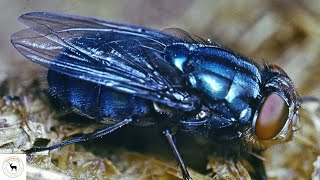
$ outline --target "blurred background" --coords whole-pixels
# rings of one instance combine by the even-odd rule
[[[302,96],[314,96],[320,98],[320,1],[316,0],[305,1],[301,0],[272,0],[268,1],[258,0],[234,0],[215,1],[177,0],[173,1],[169,0],[89,0],[0,0],[0,80],[38,71],[40,67],[28,61],[17,52],[10,43],[10,34],[24,28],[17,21],[18,16],[26,12],[39,11],[48,11],[69,13],[100,18],[120,22],[140,25],[156,29],[163,29],[171,27],[178,27],[203,38],[218,42],[241,53],[257,62],[264,63],[275,63],[283,67],[292,80]],[[279,146],[269,150],[265,153],[267,170],[269,177],[277,178],[290,173],[297,177],[303,177],[308,180],[315,171],[314,163],[319,155],[319,127],[311,123],[307,134],[298,131],[298,140],[290,142],[304,145],[292,151],[292,157],[284,155],[282,160],[279,154],[286,154],[287,149],[292,149],[291,145]],[[310,119],[310,113],[306,113],[301,116],[303,128],[304,119]],[[311,110],[320,111],[312,105]],[[317,122],[319,126],[319,118]]]
[[[114,0],[95,0],[91,1],[81,0],[0,0],[0,6],[1,14],[0,21],[1,25],[0,40],[0,49],[1,73],[14,66],[18,61],[30,65],[32,64],[24,60],[24,58],[14,50],[10,43],[10,34],[23,28],[16,20],[18,16],[24,13],[34,11],[47,11],[62,12],[97,17],[114,21],[136,24],[158,29],[164,29],[170,27],[177,27],[204,38],[219,42],[259,62],[275,62],[283,67],[292,79],[302,95],[314,95],[319,97],[317,86],[319,80],[320,62],[318,59],[319,55],[320,23],[320,2],[316,0],[305,1],[301,0],[286,1],[280,0],[265,1],[261,0],[217,1],[174,0],[176,1],[164,0],[159,1],[153,0],[124,0],[120,1]]]

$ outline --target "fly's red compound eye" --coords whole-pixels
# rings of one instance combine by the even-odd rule
[[[263,103],[259,112],[258,117],[256,122],[255,133],[257,137],[261,140],[269,140],[273,138],[278,135],[285,125],[287,121],[289,112],[289,110],[288,106],[281,96],[277,95],[279,94],[272,93],[267,97]]]

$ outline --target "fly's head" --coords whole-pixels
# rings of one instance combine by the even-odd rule
[[[298,94],[287,74],[279,66],[271,64],[272,65],[265,65],[263,72],[263,85],[261,88],[261,97],[257,105],[256,111],[254,114],[252,122],[251,127],[246,129],[244,136],[245,141],[246,141],[255,149],[264,149],[274,144],[277,144],[285,142],[291,139],[293,132],[298,129],[299,120],[299,116],[298,111],[300,107],[301,103],[301,99]]]

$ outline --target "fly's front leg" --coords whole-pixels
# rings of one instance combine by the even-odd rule
[[[73,138],[60,142],[62,143],[56,144],[48,147],[44,147],[32,148],[24,151],[27,153],[30,153],[43,151],[57,149],[55,148],[60,148],[68,145],[89,140],[90,139],[92,139],[104,136],[111,133],[116,130],[124,126],[132,123],[133,121],[133,119],[129,118],[131,119],[125,119],[111,126],[106,127],[102,129],[98,130],[88,134],[84,134],[78,137]]]
[[[179,165],[182,172],[183,178],[187,180],[191,180],[192,179],[188,172],[184,162],[174,142],[172,133],[171,133],[169,129],[166,129],[164,132],[165,135],[173,152],[175,157],[178,162]]]

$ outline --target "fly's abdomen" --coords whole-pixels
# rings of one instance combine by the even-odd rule
[[[104,118],[116,120],[122,120],[125,118],[142,116],[148,113],[150,109],[150,102],[146,100],[113,90],[102,85],[82,80],[77,79],[51,70],[49,70],[48,74],[48,78],[49,92],[61,100],[62,100],[63,104],[69,105],[78,110],[83,114],[92,117],[99,121],[103,121]]]

